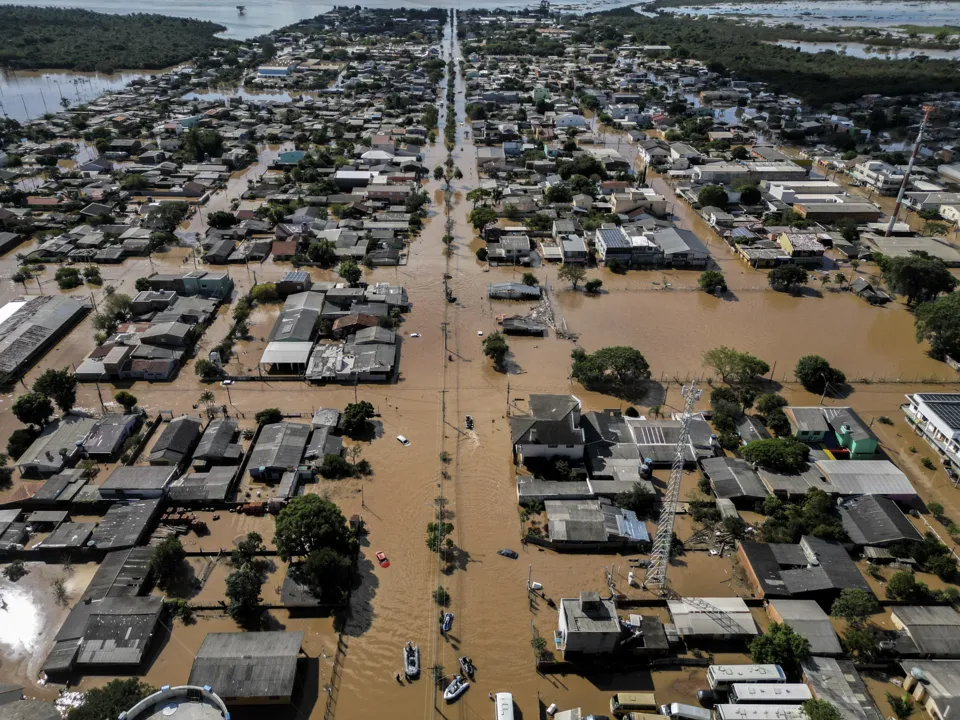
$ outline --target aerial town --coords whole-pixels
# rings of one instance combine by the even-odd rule
[[[245,720],[351,720],[389,710],[399,717],[570,720],[947,720],[960,686],[960,26],[805,30],[670,13],[708,0],[656,0],[652,8],[460,7],[340,7],[249,38],[197,40],[184,19],[183,59],[84,100],[47,94],[37,115],[8,83],[0,100],[0,699],[0,720]],[[0,63],[43,85],[40,56],[7,49],[0,39]],[[744,59],[771,57],[764,72]],[[844,47],[807,52],[803,43]]]

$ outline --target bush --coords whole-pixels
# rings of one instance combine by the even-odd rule
[[[822,393],[825,389],[827,384],[834,385],[841,384],[846,381],[845,373],[832,367],[825,359],[817,355],[808,355],[800,358],[795,368],[795,376],[807,391],[814,393]]]
[[[338,454],[326,454],[319,469],[319,473],[326,479],[340,479],[350,477],[353,473],[353,469],[348,461]]]
[[[126,679],[116,679],[109,682],[101,688],[92,688],[84,694],[84,703],[76,707],[72,707],[67,715],[66,720],[102,720],[106,718],[115,718],[128,711],[141,700],[156,692],[156,689],[142,682],[139,678],[134,677]]]
[[[722,293],[727,291],[727,287],[723,273],[715,270],[709,270],[702,273],[698,280],[698,284],[701,289],[707,292],[713,293],[719,290]]]
[[[204,358],[200,358],[195,361],[195,372],[197,376],[207,380],[215,378],[220,374],[220,372],[214,363]]]
[[[599,292],[602,285],[602,280],[595,278],[587,281],[584,286],[585,291],[590,294],[595,294]]]
[[[482,262],[486,262],[488,257],[488,250],[484,247],[480,247],[476,252],[476,256],[478,260]]]
[[[137,397],[125,390],[119,390],[114,396],[114,400],[122,406],[126,412],[130,412],[138,403]]]
[[[59,267],[55,273],[55,279],[60,289],[72,289],[81,285],[83,281],[79,270],[73,267]]]
[[[433,597],[436,604],[445,607],[450,603],[450,596],[447,590],[439,585],[433,593]]]
[[[258,425],[261,424],[273,424],[282,422],[283,418],[283,412],[277,408],[266,408],[259,411],[255,414],[255,419]]]
[[[21,457],[38,436],[38,431],[32,428],[22,428],[14,430],[9,436],[6,447],[7,455],[15,460]]]
[[[2,574],[3,576],[12,582],[16,582],[29,573],[24,564],[23,560],[19,559],[15,559],[3,569]]]
[[[279,298],[275,283],[259,283],[250,290],[250,295],[253,300],[260,303],[269,303],[277,301]]]
[[[809,455],[809,446],[792,438],[772,438],[774,439],[756,440],[749,443],[744,447],[742,452],[744,459],[751,463],[755,463],[768,470],[787,473],[795,472],[801,469],[807,462]]]

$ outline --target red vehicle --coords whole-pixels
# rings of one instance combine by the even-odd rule
[[[376,557],[379,562],[381,567],[385,568],[389,567],[390,563],[382,551],[378,551],[376,554]]]

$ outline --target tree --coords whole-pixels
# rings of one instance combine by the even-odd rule
[[[732,149],[730,155],[733,160],[747,160],[750,156],[749,152],[747,148],[743,146],[737,146]]]
[[[635,512],[639,518],[649,517],[652,513],[656,502],[656,494],[649,492],[641,483],[635,483],[629,490],[619,493],[614,499],[614,503],[618,507]]]
[[[768,274],[768,283],[773,290],[782,291],[792,290],[798,285],[802,285],[808,283],[808,274],[806,270],[796,265],[782,265],[771,270]]]
[[[266,562],[260,556],[267,550],[259,533],[255,532],[248,532],[245,538],[237,543],[237,547],[231,552],[230,563],[233,568],[239,569],[247,565],[251,565],[263,572],[266,570]]]
[[[443,167],[438,165],[439,166],[435,167],[432,174],[435,181],[439,181],[443,179],[444,173]]]
[[[480,231],[487,225],[492,222],[496,221],[498,216],[496,211],[488,206],[482,205],[475,208],[470,212],[469,217],[470,222],[476,230]]]
[[[314,596],[322,599],[326,602],[339,602],[350,582],[350,571],[351,563],[349,557],[330,548],[324,547],[312,551],[307,555],[299,570],[299,578],[303,580]]]
[[[521,281],[524,285],[532,287],[532,286],[536,286],[539,284],[538,280],[535,275],[531,272],[524,272]]]
[[[749,643],[749,650],[752,661],[757,664],[777,664],[781,666],[789,678],[799,678],[801,671],[801,662],[810,656],[810,645],[808,640],[794,631],[788,624],[771,623],[766,633],[755,638]]]
[[[79,269],[72,267],[59,267],[55,273],[55,279],[60,289],[72,289],[80,286],[83,282]]]
[[[788,405],[787,400],[777,393],[766,393],[758,397],[755,405],[757,412],[764,416],[768,415],[776,409],[784,407]]]
[[[848,219],[844,219],[835,224],[840,233],[842,238],[848,242],[848,243],[855,244],[860,242],[860,235],[858,226],[855,221]]]
[[[558,272],[558,279],[565,280],[572,284],[574,290],[576,290],[580,282],[584,280],[586,276],[586,271],[580,264],[566,263],[561,266]]]
[[[944,513],[944,506],[937,502],[930,502],[927,506],[930,513],[935,517],[939,519]]]
[[[355,439],[363,435],[367,427],[367,421],[371,418],[375,416],[375,408],[367,401],[360,401],[356,403],[351,403],[347,405],[344,411],[341,423],[342,429],[345,435]]]
[[[707,185],[699,191],[697,198],[698,202],[701,207],[716,207],[722,209],[726,209],[728,202],[728,195],[722,186],[718,185]]]
[[[427,546],[431,551],[439,553],[443,551],[445,547],[448,547],[446,540],[455,527],[450,522],[430,522],[427,526],[427,535],[426,542]]]
[[[792,438],[772,438],[751,441],[742,450],[743,457],[750,463],[755,463],[768,470],[779,472],[791,473],[801,469],[807,461],[809,456],[809,446]]]
[[[226,596],[229,601],[227,612],[236,622],[242,626],[248,627],[256,624],[262,614],[262,598],[260,594],[264,580],[263,573],[251,564],[247,564],[229,574],[226,579]]]
[[[146,222],[147,226],[166,233],[172,233],[182,221],[186,218],[189,211],[189,205],[185,202],[163,202],[157,207],[150,210]]]
[[[275,424],[283,421],[283,414],[281,410],[277,408],[266,408],[259,411],[255,414],[255,420],[259,426],[259,424]]]
[[[851,624],[846,627],[841,636],[841,643],[845,652],[859,662],[871,662],[876,654],[877,642],[870,628],[860,625]]]
[[[267,303],[276,301],[279,297],[275,283],[260,283],[251,288],[250,297],[255,301],[259,303]]]
[[[209,408],[215,401],[215,396],[213,392],[209,390],[205,390],[199,397],[199,403],[206,405]]]
[[[597,294],[602,286],[602,279],[594,278],[587,281],[584,286],[585,291],[589,294]]]
[[[609,382],[622,387],[634,385],[651,377],[649,365],[644,357],[638,350],[625,346],[615,346],[600,349],[589,355],[579,348],[572,351],[573,366],[571,375],[588,389]]]
[[[766,362],[746,352],[740,352],[725,346],[721,346],[704,352],[704,364],[718,372],[725,383],[738,384],[748,383],[769,372],[770,368]]]
[[[925,600],[929,594],[929,590],[925,584],[917,580],[911,572],[907,571],[898,571],[888,580],[886,588],[886,594],[888,598],[892,600],[909,601],[918,601]]]
[[[362,269],[352,260],[347,259],[341,262],[338,268],[338,275],[352,286],[354,286],[358,283],[362,276]]]
[[[341,479],[349,477],[353,474],[353,469],[349,462],[339,454],[326,454],[320,466],[319,471],[320,475],[327,479]]]
[[[816,699],[811,699],[803,703],[802,708],[808,720],[842,720],[843,717],[836,707],[830,702],[826,700]]]
[[[214,363],[204,358],[199,358],[194,362],[196,375],[204,379],[212,379],[218,376],[220,372]]]
[[[836,385],[844,383],[847,379],[842,371],[831,367],[825,359],[817,355],[808,355],[800,358],[795,368],[795,376],[807,391],[814,393],[823,393],[827,385]]]
[[[48,397],[35,391],[20,396],[12,406],[12,410],[17,419],[27,425],[45,426],[54,411],[52,403]]]
[[[928,256],[915,254],[902,257],[884,258],[881,265],[883,279],[893,291],[906,296],[909,306],[934,300],[939,294],[952,292],[958,281],[940,259]]]
[[[353,542],[344,516],[336,505],[318,495],[311,494],[293,498],[280,512],[276,519],[274,542],[281,559],[288,560],[292,557],[304,557],[312,551],[325,547],[344,553],[353,550]]]
[[[155,547],[151,555],[149,567],[154,576],[157,586],[163,589],[182,571],[186,553],[178,537],[168,537]]]
[[[61,370],[49,369],[45,371],[37,378],[32,387],[34,393],[40,393],[51,399],[61,411],[67,412],[74,406],[76,399],[77,378],[69,369],[65,368]]]
[[[307,256],[310,261],[325,267],[331,266],[336,262],[337,258],[335,251],[335,244],[328,240],[322,239],[321,240],[311,243],[307,250]]]
[[[740,203],[744,205],[755,205],[759,204],[762,198],[761,191],[756,186],[750,185],[739,187],[740,195]]]
[[[226,229],[234,226],[237,224],[238,220],[236,216],[229,212],[223,211],[216,211],[207,215],[207,221],[210,226],[217,229]]]
[[[7,455],[15,460],[21,457],[27,450],[39,434],[35,428],[20,428],[13,431],[9,436],[6,447]]]
[[[570,188],[563,184],[554,184],[548,188],[545,194],[546,200],[551,203],[571,203],[573,196],[573,194]]]
[[[150,284],[149,280],[145,277],[140,277],[135,282],[135,288],[137,292],[141,292],[146,291],[150,289]]]
[[[778,437],[785,437],[791,435],[791,425],[782,407],[776,407],[766,415],[766,426]]]
[[[702,273],[698,280],[698,284],[701,289],[707,292],[714,293],[718,291],[722,293],[727,291],[727,287],[723,273],[715,270],[709,270]]]
[[[930,344],[930,355],[941,360],[947,357],[960,358],[960,293],[951,293],[943,297],[923,303],[916,307],[914,314],[916,339],[918,343],[927,340]]]
[[[506,357],[509,351],[509,346],[504,335],[498,331],[489,335],[483,340],[482,344],[484,355],[492,359],[494,364],[494,368],[499,371],[503,371]]]
[[[873,594],[859,588],[847,588],[842,590],[840,594],[834,602],[831,608],[831,616],[844,619],[851,625],[859,626],[866,622],[869,616],[880,611],[880,606]]]
[[[154,693],[156,689],[144,683],[137,677],[123,679],[116,679],[99,688],[92,688],[84,694],[83,704],[71,708],[67,716],[67,720],[104,720],[104,718],[115,718],[126,712],[143,699]]]

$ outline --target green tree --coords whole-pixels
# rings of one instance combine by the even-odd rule
[[[799,679],[801,672],[801,662],[810,656],[810,645],[808,640],[794,631],[788,624],[771,623],[766,632],[752,640],[749,645],[749,651],[752,661],[757,664],[779,664],[790,679]]]
[[[814,393],[822,393],[828,384],[837,385],[846,382],[845,374],[841,371],[832,367],[825,359],[817,355],[808,355],[800,358],[795,368],[795,376],[807,391]]]
[[[325,547],[344,553],[353,550],[353,542],[344,516],[336,505],[318,495],[311,494],[293,498],[280,512],[276,520],[274,541],[279,555],[284,560],[288,560],[292,557],[304,557],[312,551]]]
[[[565,263],[560,268],[558,272],[558,279],[565,280],[572,284],[574,291],[578,286],[586,278],[586,272],[585,268],[578,264],[570,263]]]
[[[859,588],[847,588],[842,590],[840,594],[834,602],[831,608],[831,616],[846,620],[850,625],[861,625],[865,623],[869,616],[880,611],[880,606],[873,594]]]
[[[809,458],[809,446],[792,438],[773,438],[771,439],[755,440],[748,443],[742,450],[743,457],[750,463],[755,463],[768,470],[788,473],[795,472],[803,467]]]
[[[816,699],[811,699],[803,703],[802,708],[808,720],[842,720],[843,717],[837,708],[830,702],[826,700]]]
[[[262,537],[258,532],[248,532],[245,538],[239,542],[231,554],[230,563],[233,568],[239,569],[247,565],[251,565],[262,573],[265,572],[267,565],[265,560],[261,557],[266,550]]]
[[[34,393],[40,393],[51,399],[61,411],[67,412],[74,406],[76,399],[77,378],[67,367],[61,370],[47,369],[34,381],[32,388]]]
[[[732,160],[747,160],[750,156],[749,152],[747,148],[743,146],[737,146],[732,149],[730,153]]]
[[[313,243],[308,247],[307,256],[310,261],[318,264],[324,267],[329,267],[336,263],[337,259],[335,251],[335,244],[328,240],[322,239]]]
[[[11,408],[15,416],[21,422],[27,425],[34,425],[40,427],[45,426],[54,411],[52,403],[47,396],[36,392],[32,392],[19,396]]]
[[[249,564],[231,572],[226,579],[226,596],[229,600],[227,612],[233,620],[243,627],[255,627],[263,612],[262,598],[260,594],[264,580],[263,573],[255,567]]]
[[[499,332],[495,332],[484,338],[482,344],[484,355],[492,359],[495,367],[498,371],[503,371],[506,357],[509,351],[509,346],[504,335]]]
[[[648,491],[642,484],[638,482],[633,485],[629,490],[622,492],[615,496],[614,503],[617,507],[633,511],[640,518],[650,517],[652,515],[657,499],[655,494]]]
[[[727,287],[723,273],[715,270],[709,270],[702,273],[697,281],[700,289],[710,293],[714,293],[719,290],[722,294],[727,291]]]
[[[697,198],[698,202],[701,207],[716,207],[722,209],[726,209],[728,202],[728,195],[722,186],[718,185],[707,185],[699,191]]]
[[[253,300],[259,303],[269,303],[278,300],[279,296],[275,283],[260,283],[251,288],[250,295]]]
[[[15,460],[21,457],[35,440],[39,433],[32,427],[28,428],[20,428],[13,431],[8,438],[6,447],[7,455]]]
[[[480,231],[487,225],[497,220],[497,212],[489,206],[482,205],[475,208],[470,212],[469,217],[470,222],[476,230]]]
[[[796,286],[808,283],[808,274],[806,270],[796,265],[782,265],[771,270],[768,274],[768,283],[773,290],[782,291],[793,290]]]
[[[150,289],[150,284],[149,280],[145,277],[140,277],[135,282],[135,288],[137,292],[141,292],[146,291]]]
[[[882,264],[882,276],[892,290],[907,297],[907,304],[914,305],[930,301],[943,293],[951,293],[957,284],[957,280],[940,259],[927,256],[914,254],[908,256],[892,258],[884,258]]]
[[[301,576],[314,596],[320,598],[325,602],[331,603],[340,601],[349,585],[351,574],[351,563],[349,557],[328,547],[321,547],[308,553],[301,567]]]
[[[151,209],[148,215],[146,222],[147,226],[166,233],[172,233],[177,227],[187,216],[189,212],[189,205],[185,202],[161,202],[158,207]]]
[[[724,382],[735,384],[748,383],[769,372],[770,368],[766,362],[746,352],[741,352],[725,346],[721,346],[704,352],[704,364],[716,371]]]
[[[438,166],[434,168],[432,175],[435,181],[439,181],[443,179],[444,175],[444,171],[442,166]]]
[[[606,383],[611,383],[625,387],[649,379],[651,375],[649,365],[641,353],[636,349],[624,346],[603,348],[589,355],[579,348],[575,349],[571,355],[573,362],[571,376],[589,389],[594,388]]]
[[[755,186],[749,185],[739,187],[740,195],[740,203],[744,205],[755,205],[759,204],[762,198],[761,191]]]
[[[602,279],[594,278],[587,281],[584,286],[585,291],[589,294],[597,294],[602,286]]]
[[[439,553],[449,546],[447,540],[454,527],[451,523],[442,521],[440,522],[430,522],[427,526],[427,535],[426,542],[427,546],[431,551]]]
[[[945,296],[918,305],[914,311],[916,339],[918,343],[927,340],[930,344],[930,355],[941,360],[947,357],[960,358],[960,293],[951,293]]]
[[[320,466],[319,471],[320,475],[327,479],[341,479],[349,477],[353,474],[353,469],[349,462],[339,454],[326,454]]]
[[[923,601],[927,599],[929,595],[929,590],[925,583],[917,580],[911,572],[907,571],[899,571],[889,578],[885,591],[888,598],[892,600],[907,601]]]
[[[255,420],[259,426],[259,424],[275,424],[283,421],[283,414],[281,410],[277,408],[266,408],[259,411],[255,414]]]
[[[554,184],[548,188],[545,194],[546,200],[551,203],[570,203],[573,198],[573,194],[570,189],[570,188],[563,184]]]
[[[758,397],[756,403],[756,409],[761,415],[766,416],[776,409],[784,407],[788,405],[787,400],[777,393],[765,393]]]
[[[149,566],[158,586],[163,589],[182,572],[186,553],[178,537],[168,537],[156,546],[151,555]]]
[[[220,372],[214,363],[204,358],[198,358],[194,364],[196,375],[204,379],[212,379],[218,376]]]
[[[362,436],[366,432],[368,420],[375,416],[375,409],[372,404],[367,401],[360,401],[356,403],[351,403],[346,406],[341,422],[341,426],[345,435],[355,439]]]
[[[862,625],[855,625],[851,624],[846,627],[841,635],[841,643],[846,654],[852,657],[855,661],[863,663],[873,661],[877,648],[877,641],[871,629]]]
[[[776,407],[768,413],[765,418],[767,427],[778,437],[786,437],[791,435],[791,425],[782,407]]]
[[[210,226],[217,229],[226,229],[235,226],[238,222],[237,217],[232,213],[224,211],[216,211],[207,215],[207,221]]]
[[[531,272],[524,272],[521,281],[524,285],[529,286],[538,286],[539,282],[535,275]]]
[[[338,275],[352,286],[356,286],[362,276],[362,269],[353,261],[348,259],[341,262],[338,268]]]
[[[59,267],[55,273],[55,280],[59,288],[66,290],[78,287],[83,283],[80,271],[76,268],[72,267]]]
[[[92,688],[84,694],[83,704],[71,708],[66,716],[67,720],[103,720],[107,718],[116,718],[126,712],[143,699],[154,693],[156,689],[144,683],[137,676],[132,678],[112,680],[102,687],[98,688]]]

